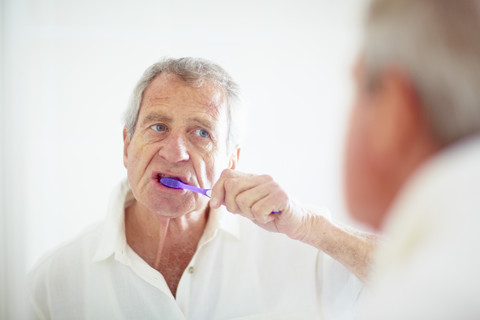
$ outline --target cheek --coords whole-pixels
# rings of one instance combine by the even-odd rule
[[[135,143],[130,144],[128,151],[127,170],[128,176],[134,178],[139,179],[146,172],[148,165],[156,154],[159,146],[140,143],[136,140]]]
[[[384,205],[386,187],[383,182],[382,177],[382,169],[377,160],[375,160],[378,156],[375,152],[375,123],[373,115],[374,110],[368,106],[359,106],[353,111],[350,126],[345,157],[345,191],[347,204],[349,212],[355,219],[378,229],[381,222]]]
[[[368,125],[365,116],[360,111],[361,106],[356,106],[353,110],[350,121],[349,131],[346,146],[344,165],[344,179],[347,205],[351,214],[356,218],[360,220],[365,220],[362,216],[364,213],[365,203],[368,199],[367,195],[369,187],[368,185],[372,178],[369,173],[368,156],[369,145],[368,144]]]
[[[194,165],[197,177],[199,181],[200,186],[207,188],[211,188],[219,178],[223,170],[227,168],[228,164],[228,160],[226,156],[215,154],[210,154],[205,156],[194,162]]]

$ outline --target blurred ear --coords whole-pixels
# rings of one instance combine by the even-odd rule
[[[125,168],[127,168],[128,158],[128,148],[130,143],[130,139],[128,135],[127,129],[128,128],[124,127],[123,132],[123,140],[124,144],[123,155],[123,161]]]
[[[391,68],[384,71],[376,89],[374,109],[376,108],[374,123],[377,129],[370,132],[376,132],[376,136],[372,137],[374,152],[381,157],[378,158],[388,161],[398,160],[407,155],[409,150],[425,126],[423,119],[420,99],[411,79],[403,72],[395,68]]]
[[[239,161],[241,149],[240,147],[237,147],[232,153],[230,156],[228,168],[234,170],[235,170]]]

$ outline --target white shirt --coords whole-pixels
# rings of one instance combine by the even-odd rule
[[[361,315],[360,319],[392,319],[437,319],[480,319],[480,136],[450,148],[425,165],[410,181],[396,202],[385,228],[391,241],[388,247],[378,254],[376,270],[362,300]]]
[[[351,319],[355,303],[362,287],[358,279],[337,262],[315,248],[281,235],[265,231],[243,217],[229,213],[222,209],[211,211],[205,231],[192,260],[182,275],[174,298],[162,275],[143,260],[128,246],[125,235],[124,218],[124,208],[133,201],[133,195],[125,181],[114,196],[106,220],[42,259],[29,275],[29,287],[31,303],[37,316],[43,319],[247,319]]]

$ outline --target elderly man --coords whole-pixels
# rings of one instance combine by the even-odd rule
[[[358,279],[365,277],[375,237],[335,226],[321,211],[309,210],[294,203],[282,189],[269,177],[238,173],[234,170],[239,159],[238,118],[240,107],[236,85],[224,70],[212,63],[198,59],[166,59],[148,69],[137,84],[126,117],[123,160],[129,177],[115,193],[106,220],[44,258],[30,274],[30,289],[32,306],[40,318],[67,319],[306,319],[349,319],[362,286]],[[211,207],[207,197],[186,190],[167,188],[158,180],[169,177],[196,187],[213,188]],[[266,230],[281,232],[304,243]],[[241,215],[254,221],[256,225]]]
[[[480,319],[480,157],[480,2],[472,0],[373,0],[367,16],[364,47],[355,69],[357,94],[352,116],[346,161],[347,197],[351,212],[356,218],[386,232],[392,241],[387,248],[380,250],[371,282],[370,294],[365,296],[361,319]]]

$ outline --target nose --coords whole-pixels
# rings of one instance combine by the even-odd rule
[[[164,143],[158,152],[159,156],[168,161],[172,163],[180,162],[189,160],[189,153],[187,152],[187,148],[184,137],[179,133],[171,132],[163,141]]]

